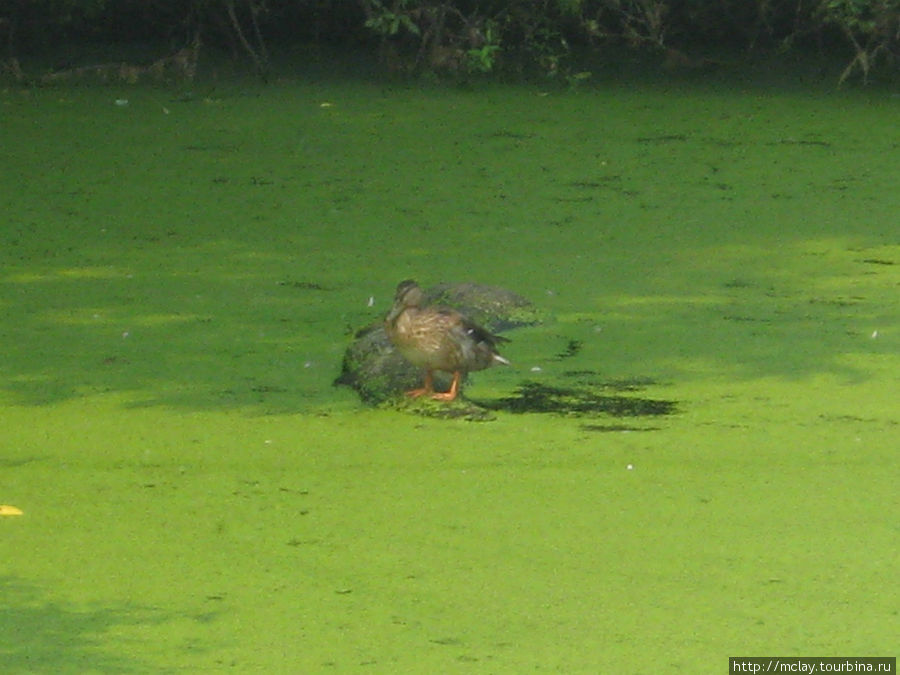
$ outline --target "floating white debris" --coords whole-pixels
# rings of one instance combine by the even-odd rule
[[[128,105],[129,103],[128,99],[116,99],[115,101],[115,105],[120,107],[124,107]]]
[[[541,372],[542,370],[543,369],[539,366],[534,366],[529,370],[532,372]]]
[[[369,307],[373,307],[375,302],[374,296],[370,296],[368,300],[367,305]]]
[[[874,330],[871,336],[872,339],[876,339],[878,336],[878,330]]]

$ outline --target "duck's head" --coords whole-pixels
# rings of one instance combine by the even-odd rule
[[[423,292],[417,283],[413,280],[403,280],[397,287],[394,300],[394,304],[387,318],[388,323],[394,321],[402,312],[411,307],[417,307],[421,304],[423,297]]]

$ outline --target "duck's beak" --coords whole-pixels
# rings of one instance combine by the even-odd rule
[[[398,302],[393,305],[385,320],[388,323],[394,323],[399,316],[405,309],[404,305]]]

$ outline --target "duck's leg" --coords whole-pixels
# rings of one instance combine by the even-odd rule
[[[447,392],[441,393],[432,393],[431,398],[444,401],[452,401],[457,397],[461,375],[461,371],[454,371],[450,388]]]
[[[427,370],[422,388],[416,389],[406,392],[406,395],[410,397],[417,397],[425,395],[434,395],[433,382],[433,371]]]

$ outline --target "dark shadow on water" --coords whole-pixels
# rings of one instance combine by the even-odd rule
[[[79,609],[45,598],[38,590],[11,577],[1,577],[0,582],[0,593],[3,599],[0,616],[0,670],[5,673],[74,673],[78,672],[157,673],[176,671],[150,662],[136,654],[126,654],[124,649],[114,650],[104,648],[105,634],[119,626],[158,624],[170,619],[156,610],[138,607]]]
[[[609,415],[615,417],[637,417],[670,415],[677,412],[677,402],[616,393],[605,393],[613,390],[625,388],[629,391],[636,391],[638,387],[637,383],[611,382],[602,387],[585,387],[581,386],[563,387],[549,385],[527,380],[517,388],[515,395],[490,401],[480,401],[479,404],[489,409],[502,410],[513,413],[552,413],[579,417],[586,416]]]
[[[570,386],[558,386],[532,381],[523,381],[511,396],[494,399],[471,399],[461,396],[450,402],[422,398],[394,397],[382,403],[379,407],[436,419],[458,419],[481,422],[493,420],[497,411],[519,414],[549,413],[569,417],[595,419],[610,416],[616,418],[631,418],[634,423],[583,424],[582,428],[587,431],[651,431],[659,428],[642,425],[640,418],[657,418],[678,412],[678,402],[635,395],[648,386],[659,384],[650,378],[602,379],[596,371],[582,370],[562,373],[567,380],[574,383]]]

